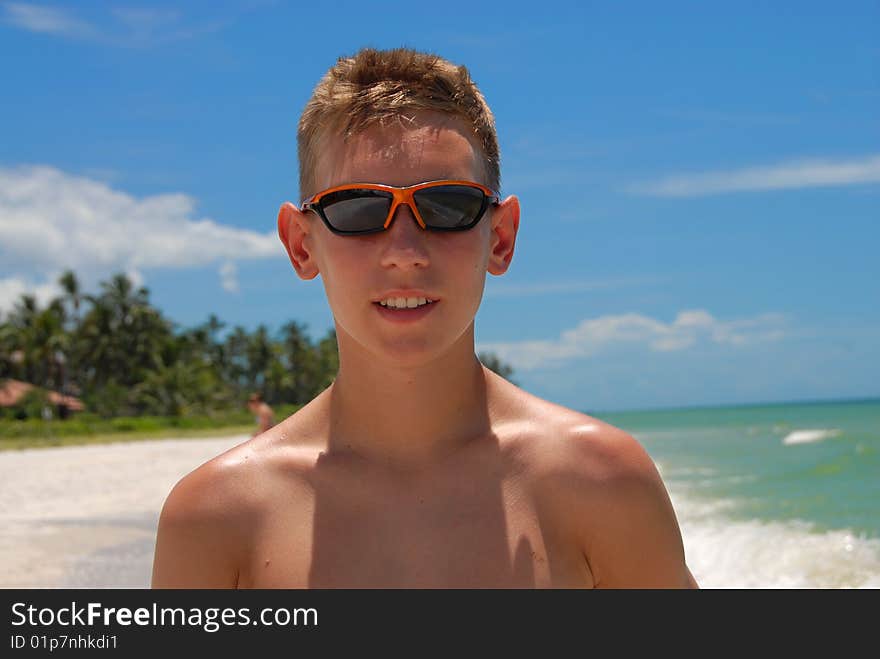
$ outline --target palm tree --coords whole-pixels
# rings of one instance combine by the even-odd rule
[[[37,362],[38,339],[35,328],[36,320],[39,310],[35,296],[23,294],[9,315],[8,322],[12,329],[10,343],[14,344],[14,350],[9,354],[14,355],[18,375],[21,379],[37,384],[39,366]]]
[[[221,373],[224,369],[225,353],[223,343],[219,341],[217,335],[226,325],[212,312],[206,322],[190,330],[184,332],[181,336],[190,346],[195,358],[206,361]]]
[[[73,321],[74,326],[78,326],[79,322],[79,315],[80,307],[83,297],[79,281],[74,272],[70,270],[66,270],[58,279],[58,283],[64,293],[66,301],[71,305],[73,313],[71,317]]]
[[[328,333],[318,344],[316,349],[318,364],[318,372],[319,376],[314,385],[312,396],[315,396],[326,388],[335,380],[339,366],[338,343],[335,329],[330,329]]]
[[[309,401],[317,387],[315,382],[320,379],[318,375],[319,363],[317,357],[316,347],[312,343],[306,332],[306,325],[291,321],[282,327],[281,336],[281,359],[287,372],[287,384],[285,397],[289,402],[297,404],[304,404]]]
[[[65,311],[62,302],[56,299],[44,310],[40,311],[34,318],[30,335],[33,342],[31,349],[31,356],[36,368],[37,379],[33,383],[51,389],[62,389],[64,377],[63,371],[70,342],[69,334],[64,330],[65,318]]]
[[[19,374],[19,356],[23,353],[19,352],[18,333],[15,327],[10,322],[5,322],[0,325],[0,381],[4,378],[16,378]]]
[[[269,374],[273,357],[272,343],[265,325],[260,324],[247,343],[246,353],[248,365],[248,385],[250,389],[263,391],[266,400],[271,400],[273,392],[265,391],[267,383],[267,375]]]
[[[95,401],[110,394],[106,387],[112,387],[113,405],[118,407],[127,390],[144,380],[149,372],[159,369],[165,362],[163,356],[173,339],[170,323],[162,317],[161,313],[149,304],[149,291],[145,288],[136,289],[129,278],[123,274],[117,274],[109,281],[101,282],[102,292],[99,296],[85,296],[93,306],[83,319],[78,332],[79,338],[90,348],[83,365],[90,392]],[[135,411],[134,397],[125,406]]]

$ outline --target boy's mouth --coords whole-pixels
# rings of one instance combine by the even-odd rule
[[[390,297],[379,301],[375,303],[390,309],[412,309],[435,303],[436,300],[424,297]]]
[[[438,300],[434,300],[429,298],[387,298],[383,300],[372,302],[381,316],[392,322],[398,323],[402,322],[406,323],[416,321],[431,313],[438,306]]]

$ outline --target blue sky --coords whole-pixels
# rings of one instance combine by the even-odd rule
[[[492,349],[515,366],[515,381],[538,396],[585,411],[880,395],[880,46],[876,37],[880,6],[875,2],[705,3],[701,2],[507,3],[334,3],[331,15],[316,4],[273,2],[142,3],[0,2],[0,310],[8,310],[23,291],[51,297],[58,272],[73,267],[89,289],[114,272],[126,270],[150,289],[153,302],[183,327],[199,324],[212,312],[231,325],[279,327],[291,318],[305,323],[316,338],[333,325],[320,281],[298,281],[274,232],[278,205],[298,196],[295,134],[298,117],[316,82],[336,58],[363,47],[411,46],[467,65],[496,114],[502,157],[502,193],[519,195],[523,212],[514,264],[504,277],[490,277],[476,326],[478,349]]]

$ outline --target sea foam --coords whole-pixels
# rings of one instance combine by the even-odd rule
[[[791,445],[816,442],[829,438],[839,436],[842,432],[837,429],[807,429],[803,430],[797,430],[789,433],[783,438],[782,443],[786,445]]]
[[[682,532],[688,566],[702,588],[880,588],[880,539],[866,538],[845,530],[819,531],[804,521],[782,521],[738,520],[729,516],[723,501],[698,501],[683,493],[670,488],[670,493]]]

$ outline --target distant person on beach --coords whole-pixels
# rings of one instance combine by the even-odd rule
[[[271,407],[263,400],[262,396],[258,391],[250,395],[247,402],[248,408],[255,416],[256,429],[251,436],[252,438],[270,429],[275,425],[274,420],[274,413]]]
[[[404,49],[366,50],[339,59],[318,84],[299,121],[298,142],[300,202],[281,205],[277,230],[297,276],[306,281],[320,276],[335,321],[340,363],[334,382],[294,414],[262,434],[227,451],[185,476],[168,495],[159,522],[152,581],[155,588],[696,588],[686,563],[681,533],[663,481],[648,454],[631,435],[600,420],[534,396],[484,367],[475,354],[474,324],[487,274],[502,276],[510,267],[521,214],[517,196],[500,197],[500,158],[493,114],[466,69],[434,55]]]

